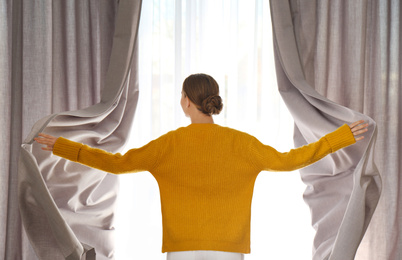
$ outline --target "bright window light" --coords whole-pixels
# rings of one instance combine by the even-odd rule
[[[220,86],[220,91],[224,104],[224,108],[220,115],[214,117],[215,123],[237,129],[253,135],[262,142],[275,148],[280,151],[287,151],[293,147],[293,121],[279,94],[277,87],[274,63],[269,0],[154,0],[143,2],[139,33],[139,71],[140,95],[133,127],[126,150],[141,146],[169,131],[190,124],[190,120],[182,113],[180,105],[181,89],[183,80],[192,73],[205,73],[214,77]],[[297,172],[278,173],[262,172],[257,179],[255,187],[252,208],[251,239],[251,254],[245,256],[246,260],[277,259],[311,259],[311,254],[314,232],[311,223],[309,210],[302,197],[305,187]],[[120,176],[121,184],[117,210],[116,231],[116,259],[165,259],[166,255],[161,253],[162,231],[159,191],[157,183],[149,172]]]

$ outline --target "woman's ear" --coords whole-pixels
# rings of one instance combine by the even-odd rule
[[[185,97],[185,101],[186,103],[185,104],[187,108],[189,108],[191,104],[191,102],[188,97],[188,96]]]

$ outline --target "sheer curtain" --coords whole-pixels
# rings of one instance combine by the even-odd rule
[[[210,74],[218,81],[224,104],[223,112],[214,118],[216,123],[238,129],[254,135],[262,141],[282,151],[286,151],[292,148],[293,122],[278,93],[274,63],[269,2],[264,0],[221,0],[198,1],[188,0],[143,1],[139,33],[139,59],[140,89],[139,102],[132,133],[127,149],[141,146],[167,132],[190,123],[184,116],[180,108],[181,84],[185,77],[192,73],[200,72]],[[245,259],[311,259],[311,249],[314,232],[310,225],[309,211],[302,198],[304,187],[297,173],[270,173],[262,172],[258,178],[255,188],[252,211],[251,255],[247,255]],[[161,252],[161,223],[158,185],[149,173],[140,173],[121,177],[119,207],[117,213],[117,258],[165,259]],[[291,243],[293,250],[288,250]]]

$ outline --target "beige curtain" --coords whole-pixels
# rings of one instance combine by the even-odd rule
[[[2,141],[5,147],[0,155],[3,162],[1,180],[1,222],[0,255],[7,259],[95,259],[113,259],[114,207],[118,185],[116,178],[59,159],[41,150],[31,139],[40,131],[63,136],[111,151],[119,151],[125,142],[132,122],[138,97],[137,70],[135,48],[135,42],[139,20],[141,1],[122,0],[118,1],[101,0],[87,1],[42,0],[38,1],[18,0],[0,1],[0,75],[2,79],[0,89],[2,124]]]
[[[400,177],[401,151],[399,144],[401,136],[401,96],[399,76],[400,66],[400,1],[349,1],[271,0],[278,81],[280,92],[295,120],[295,145],[298,146],[311,141],[334,125],[365,118],[370,124],[370,128],[363,142],[341,151],[312,166],[300,171],[302,179],[307,186],[304,197],[311,210],[312,224],[316,231],[313,249],[313,259],[368,259],[377,260],[401,259],[401,241],[399,235],[402,227],[401,216],[401,181]]]

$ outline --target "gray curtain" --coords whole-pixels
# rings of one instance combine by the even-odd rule
[[[114,216],[113,212],[118,186],[117,179],[112,176],[69,163],[41,150],[32,139],[41,131],[58,136],[63,136],[114,152],[120,151],[125,142],[133,119],[138,97],[137,67],[135,42],[139,21],[141,1],[123,0],[119,1],[101,0],[76,1],[52,0],[8,0],[0,2],[0,78],[0,96],[2,121],[1,136],[4,147],[0,155],[5,163],[1,164],[1,190],[0,255],[5,259],[94,259],[113,259],[113,244]]]
[[[299,146],[312,141],[344,122],[349,123],[363,118],[370,123],[369,131],[365,135],[364,141],[335,153],[316,164],[300,171],[301,177],[307,186],[303,197],[311,210],[312,224],[316,231],[313,248],[313,259],[365,259],[380,260],[401,259],[401,241],[398,235],[401,231],[401,195],[398,191],[402,184],[400,178],[401,150],[399,144],[401,136],[401,114],[399,78],[400,14],[400,1],[349,1],[271,0],[271,9],[273,24],[276,62],[279,90],[295,121],[294,145]]]

